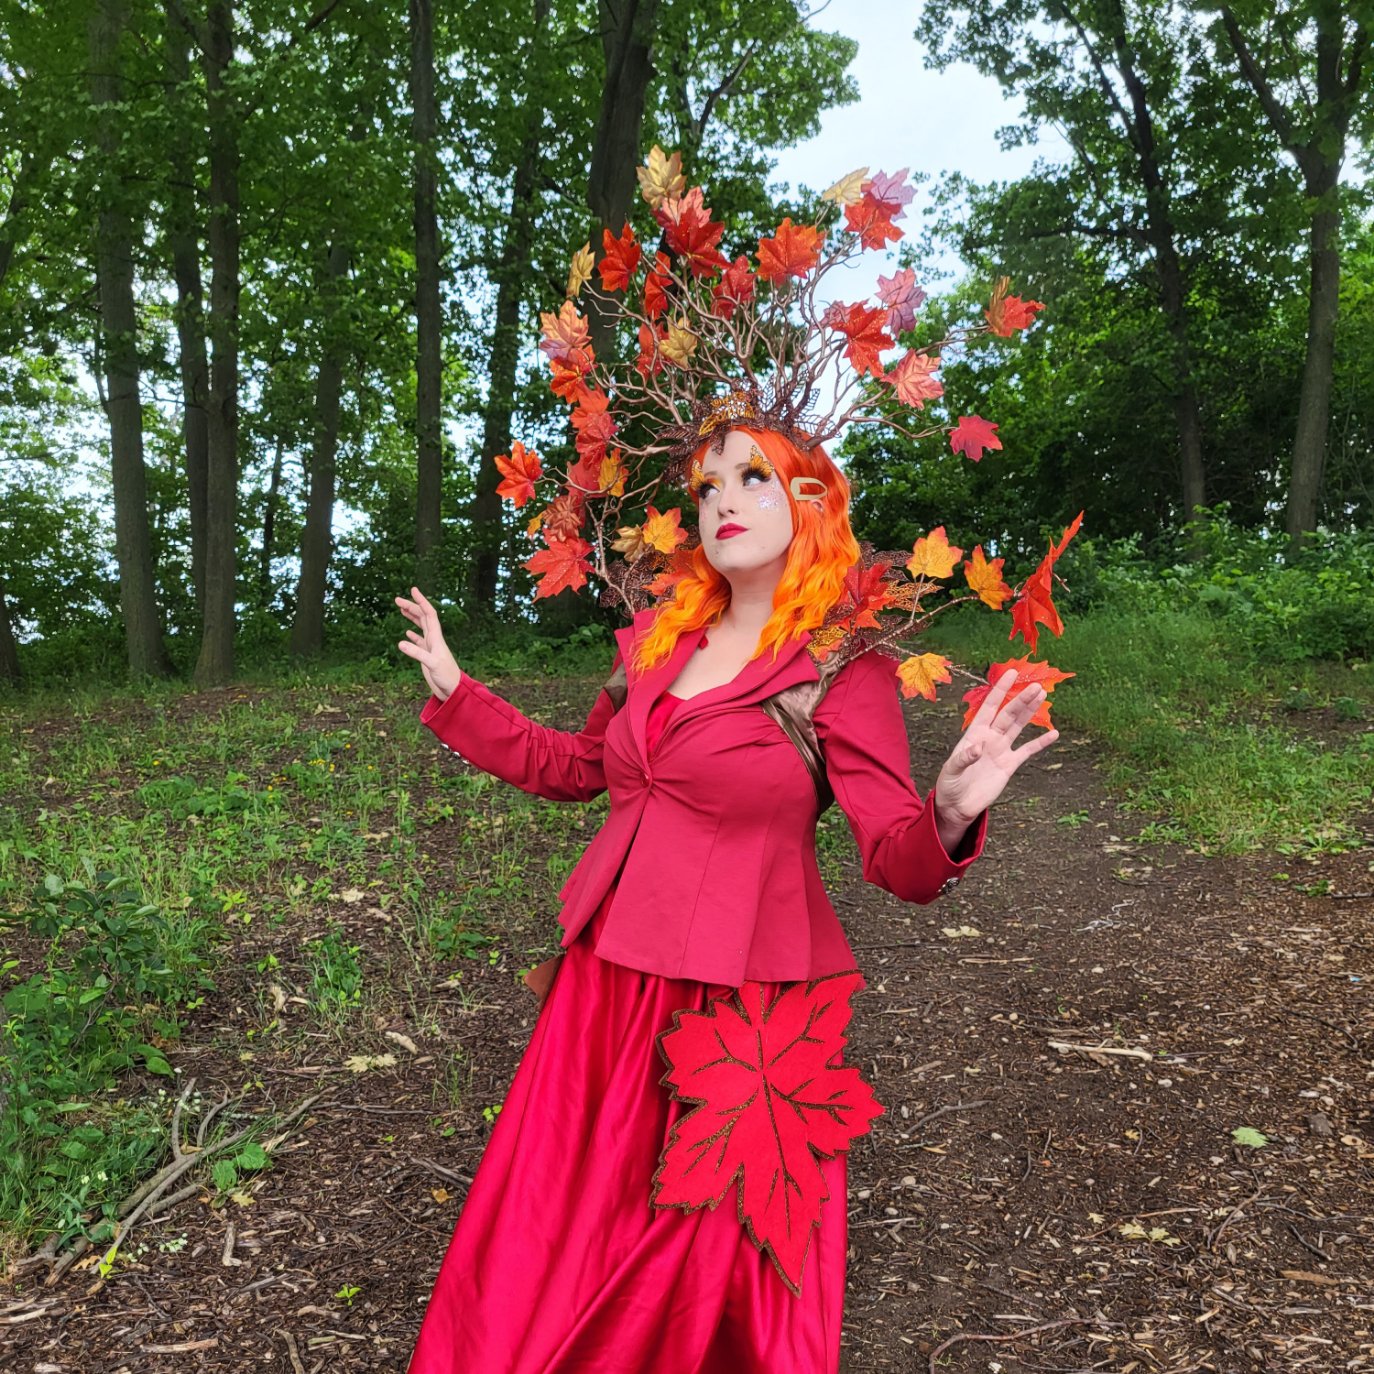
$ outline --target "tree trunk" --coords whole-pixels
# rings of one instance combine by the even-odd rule
[[[283,441],[279,434],[276,440],[273,461],[264,510],[262,544],[259,566],[259,604],[264,609],[269,608],[272,592],[271,563],[274,552],[275,523],[282,475]]]
[[[209,0],[204,51],[209,131],[209,199],[208,238],[212,273],[209,329],[212,352],[207,416],[208,422],[205,597],[201,647],[194,678],[200,686],[222,684],[232,678],[234,660],[237,499],[238,306],[240,282],[238,200],[239,153],[236,109],[227,82],[233,57],[233,0]]]
[[[441,318],[437,208],[436,111],[432,0],[410,0],[411,59],[410,84],[413,107],[414,170],[414,225],[416,248],[417,392],[416,401],[417,479],[416,537],[416,579],[423,589],[429,582],[441,528],[442,475],[441,411]]]
[[[100,309],[101,343],[106,387],[105,408],[110,423],[116,554],[129,669],[133,676],[166,676],[170,670],[156,601],[144,458],[133,276],[134,225],[119,198],[124,194],[124,178],[117,173],[121,156],[121,122],[115,112],[122,97],[118,46],[128,16],[124,0],[102,0],[89,21],[90,91],[102,163],[98,193],[97,269]]]
[[[600,31],[605,64],[603,92],[589,168],[588,200],[593,219],[591,244],[599,252],[605,228],[618,237],[628,219],[636,185],[635,171],[642,159],[640,143],[647,88],[654,73],[652,52],[661,0],[599,0]],[[588,322],[592,345],[598,356],[604,356],[610,346],[611,320],[592,302],[589,307]]]
[[[344,352],[337,340],[336,320],[342,295],[341,286],[349,265],[349,250],[342,241],[336,241],[330,249],[323,292],[325,299],[324,348],[317,376],[314,429],[309,468],[309,493],[301,546],[301,566],[291,638],[291,652],[298,657],[314,657],[322,653],[327,573],[332,543],[332,524],[336,484],[336,462]]]
[[[191,536],[191,574],[198,612],[204,616],[206,553],[206,515],[208,456],[208,418],[206,410],[209,388],[200,251],[194,190],[195,152],[184,121],[177,118],[173,123],[167,214],[167,231],[178,298],[176,312],[183,407],[183,438]],[[166,6],[166,47],[169,82],[184,90],[190,82],[189,41],[174,0]]]
[[[0,576],[0,682],[18,685],[21,681],[21,672],[19,663],[17,646],[5,590],[4,578]]]
[[[534,221],[533,198],[538,177],[542,122],[546,108],[541,81],[533,80],[525,86],[524,137],[512,184],[506,235],[492,278],[497,286],[495,318],[490,348],[489,382],[480,459],[469,517],[473,551],[468,591],[469,614],[495,616],[499,565],[505,524],[501,500],[495,492],[501,478],[493,457],[510,452],[518,368],[522,309],[530,284]],[[544,32],[552,0],[534,0],[532,50],[529,68],[532,75],[540,72]]]

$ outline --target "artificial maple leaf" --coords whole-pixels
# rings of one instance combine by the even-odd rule
[[[535,484],[543,475],[541,460],[536,451],[526,449],[519,440],[513,442],[510,455],[496,455],[493,460],[503,476],[503,480],[496,489],[498,495],[510,499],[517,510],[535,495]]]
[[[1012,594],[1011,589],[1002,579],[1003,557],[987,561],[981,545],[976,546],[971,559],[963,564],[969,587],[993,610],[1000,610],[1003,604]]]
[[[543,574],[535,590],[534,599],[554,595],[567,588],[575,591],[586,584],[586,575],[593,570],[586,558],[593,547],[578,536],[567,539],[551,539],[547,547],[538,551],[522,564],[529,572]]]
[[[875,613],[894,605],[891,590],[886,580],[889,565],[880,561],[868,567],[858,564],[850,568],[843,583],[843,595],[844,625],[851,630],[867,627],[881,628]]]
[[[542,525],[546,512],[541,510],[538,514],[531,518],[526,527],[527,537],[533,539]]]
[[[593,356],[587,322],[578,312],[574,303],[570,299],[563,304],[557,315],[541,311],[540,318],[543,337],[539,347],[552,361],[565,363],[585,372]]]
[[[906,268],[897,272],[890,278],[878,275],[878,298],[888,309],[887,327],[896,336],[914,327],[917,311],[927,298],[923,289],[916,285],[914,269]]]
[[[824,322],[851,340],[844,353],[859,375],[882,375],[881,350],[895,346],[885,329],[886,315],[885,310],[858,304],[845,306],[835,302],[825,313]]]
[[[913,198],[915,193],[914,188],[905,184],[909,168],[904,168],[894,174],[877,173],[863,189],[877,202],[890,208],[894,217],[901,217],[905,207]]]
[[[865,181],[868,175],[868,167],[862,167],[839,179],[822,193],[821,199],[845,206],[856,203],[860,199]]]
[[[1016,330],[1026,328],[1033,320],[1035,312],[1044,309],[1043,302],[1024,300],[1017,296],[1007,294],[1010,281],[1006,276],[998,278],[994,285],[989,307],[985,315],[992,333],[1008,338]]]
[[[794,226],[790,217],[785,217],[773,237],[760,239],[758,254],[759,267],[757,275],[773,284],[781,283],[790,275],[802,280],[816,266],[825,238],[824,233],[814,226]]]
[[[1081,511],[1072,523],[1064,529],[1060,542],[1051,541],[1050,549],[1033,574],[1027,578],[1012,608],[1012,629],[1008,638],[1013,638],[1019,633],[1033,654],[1037,649],[1039,628],[1042,624],[1056,636],[1063,635],[1063,624],[1053,600],[1053,565],[1080,528],[1083,516]]]
[[[668,255],[660,251],[656,253],[654,266],[647,274],[643,297],[643,309],[646,316],[653,319],[662,313],[667,304],[667,289],[673,282],[669,271],[671,261]]]
[[[859,234],[862,246],[866,249],[883,249],[889,241],[899,241],[903,236],[903,231],[895,227],[892,221],[896,211],[891,204],[876,199],[869,190],[865,192],[857,203],[845,207],[846,224],[850,230]]]
[[[698,337],[687,328],[685,321],[675,321],[669,323],[666,336],[660,344],[658,351],[669,361],[681,367],[686,367],[698,343]]]
[[[819,1161],[844,1151],[884,1110],[854,1067],[839,1064],[851,1011],[850,998],[864,980],[857,971],[790,985],[766,1006],[762,985],[749,979],[731,997],[716,999],[707,1011],[678,1011],[672,1028],[658,1037],[659,1050],[670,1068],[661,1080],[679,1099],[698,1104],[674,1124],[653,1181],[652,1205],[689,1211],[719,1204],[738,1183],[738,1214],[754,1244],[769,1254],[790,1290],[798,1295],[812,1234],[829,1193]]]
[[[968,706],[961,728],[967,729],[992,688],[1007,671],[1014,670],[1018,674],[1015,683],[1005,696],[997,714],[1027,686],[1033,683],[1043,686],[1048,696],[1028,723],[1047,729],[1052,728],[1049,695],[1059,683],[1075,676],[1055,669],[1047,663],[1031,663],[1029,654],[1020,658],[989,666],[986,684],[974,688],[964,694],[963,700]]]
[[[583,494],[575,489],[564,490],[545,510],[543,527],[546,540],[569,540],[579,536],[583,523],[585,506]]]
[[[952,679],[949,672],[950,660],[938,654],[925,653],[909,657],[899,664],[897,670],[903,696],[909,698],[918,694],[931,701],[936,700],[936,685],[940,683],[950,683]]]
[[[619,239],[612,235],[610,229],[603,229],[603,246],[606,255],[598,266],[603,286],[607,292],[627,288],[637,269],[641,258],[642,251],[631,227],[627,222]]]
[[[562,360],[552,360],[551,365],[552,379],[549,387],[555,394],[571,404],[576,404],[589,391],[583,379],[585,370]]]
[[[941,364],[940,357],[909,350],[892,370],[883,374],[882,379],[893,386],[897,399],[903,404],[920,409],[926,400],[934,399],[943,395],[943,385],[933,374]]]
[[[715,285],[712,291],[712,315],[726,320],[732,317],[736,309],[751,299],[755,292],[755,278],[750,270],[747,256],[741,255],[726,269],[721,281]]]
[[[956,453],[963,453],[973,462],[981,460],[984,450],[1001,450],[1003,445],[996,435],[997,422],[989,422],[976,415],[962,417],[951,432],[950,439],[951,450]]]
[[[668,331],[658,329],[651,323],[639,325],[638,336],[639,352],[634,364],[636,370],[646,378],[660,372],[664,364],[661,352],[661,344]]]
[[[590,279],[595,259],[588,242],[575,252],[571,261],[569,279],[565,296],[570,300],[578,295],[582,287]]]
[[[624,495],[624,484],[629,476],[628,468],[621,462],[622,450],[616,449],[602,459],[598,476],[598,490],[613,496],[619,497]]]
[[[686,185],[680,152],[675,151],[670,157],[665,155],[660,147],[655,144],[648,157],[645,165],[635,170],[643,199],[656,211],[665,199],[682,195]]]
[[[653,505],[648,505],[646,518],[641,528],[644,544],[666,554],[670,553],[688,538],[687,531],[681,528],[681,509],[676,507],[660,514]]]
[[[609,398],[602,390],[588,390],[570,416],[573,427],[577,431],[576,446],[580,457],[594,459],[599,462],[610,440],[617,431],[617,425],[609,410]]]
[[[686,262],[694,277],[705,277],[724,268],[728,262],[717,248],[724,232],[724,223],[710,220],[710,208],[704,206],[701,188],[692,188],[685,196],[665,201],[656,213],[665,230],[665,238],[671,250]]]
[[[568,488],[583,498],[591,494],[601,493],[600,477],[604,456],[593,452],[580,456],[577,462],[568,469],[566,476]]]
[[[941,525],[932,530],[929,535],[918,537],[913,547],[913,557],[904,565],[913,577],[943,579],[952,576],[955,566],[963,553],[962,549],[948,543],[945,527]]]
[[[693,550],[679,546],[669,558],[667,565],[658,572],[643,588],[653,597],[663,597],[679,582],[692,571],[694,554]]]

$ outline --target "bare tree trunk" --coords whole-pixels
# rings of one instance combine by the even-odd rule
[[[441,410],[441,322],[437,208],[436,111],[432,0],[410,0],[411,61],[410,82],[413,110],[414,172],[414,224],[416,247],[417,392],[416,428],[417,450],[416,575],[419,585],[428,584],[441,529],[442,473]]]
[[[5,590],[4,578],[0,576],[0,682],[18,685],[21,681],[21,672],[19,663],[17,646]]]
[[[270,602],[272,590],[271,577],[271,563],[274,552],[275,523],[282,477],[283,441],[279,434],[275,444],[273,461],[264,511],[262,545],[259,564],[259,601],[262,608],[267,608]]]
[[[234,662],[237,499],[238,306],[240,283],[238,200],[239,153],[235,102],[226,84],[233,58],[233,0],[209,0],[204,51],[209,129],[209,249],[212,268],[210,330],[212,352],[208,406],[208,452],[205,597],[201,647],[194,678],[201,685],[219,685],[232,678]]]
[[[489,381],[481,452],[470,516],[473,545],[468,602],[470,613],[494,615],[504,522],[501,500],[495,492],[501,478],[493,457],[510,451],[517,379],[522,308],[529,285],[534,223],[534,195],[539,169],[542,123],[546,107],[542,83],[535,79],[525,86],[524,137],[512,184],[507,229],[500,257],[491,275],[497,286],[495,318],[490,349]],[[534,0],[530,73],[535,77],[540,70],[543,41],[551,0]]]
[[[332,544],[332,524],[336,485],[336,463],[344,350],[339,345],[335,326],[341,297],[341,286],[350,261],[347,244],[337,240],[330,249],[323,293],[326,298],[324,328],[325,344],[317,376],[314,431],[309,467],[309,491],[301,548],[301,566],[291,638],[291,652],[298,657],[314,657],[322,653],[327,573]]]
[[[128,14],[124,0],[102,0],[89,21],[90,89],[102,162],[98,195],[97,270],[106,392],[105,407],[110,426],[116,550],[129,670],[135,676],[165,676],[170,672],[156,600],[148,508],[137,351],[137,321],[133,288],[133,223],[120,201],[123,178],[117,175],[122,131],[114,112],[122,97],[118,47]]]
[[[640,138],[648,84],[654,75],[653,48],[661,0],[599,0],[598,10],[605,69],[602,98],[589,169],[588,200],[593,219],[591,243],[599,251],[605,229],[618,236],[628,218],[636,186],[635,170],[641,160]],[[588,314],[592,345],[600,357],[610,344],[611,321],[592,301]]]
[[[178,300],[176,312],[183,405],[183,437],[191,536],[192,581],[198,613],[204,616],[208,453],[208,420],[206,408],[209,388],[200,252],[194,191],[195,148],[182,120],[173,121],[167,228]],[[171,84],[184,89],[190,81],[189,40],[175,0],[167,0],[165,29],[168,73]]]

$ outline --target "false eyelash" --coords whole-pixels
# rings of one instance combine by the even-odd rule
[[[688,488],[692,495],[698,496],[704,486],[708,484],[708,480],[698,466],[694,463],[688,477]]]
[[[751,448],[748,466],[748,470],[756,471],[767,480],[774,475],[774,467],[756,446]]]

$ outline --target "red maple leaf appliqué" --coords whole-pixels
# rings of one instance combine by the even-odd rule
[[[853,992],[865,984],[857,971],[790,985],[766,1006],[762,984],[747,980],[733,995],[715,1000],[709,1010],[676,1012],[673,1027],[658,1036],[659,1050],[670,1069],[660,1081],[680,1100],[699,1104],[675,1124],[654,1177],[653,1206],[689,1210],[717,1206],[738,1181],[738,1215],[752,1242],[769,1256],[789,1289],[798,1295],[812,1233],[829,1192],[818,1160],[844,1151],[884,1110],[856,1068],[840,1065]]]

